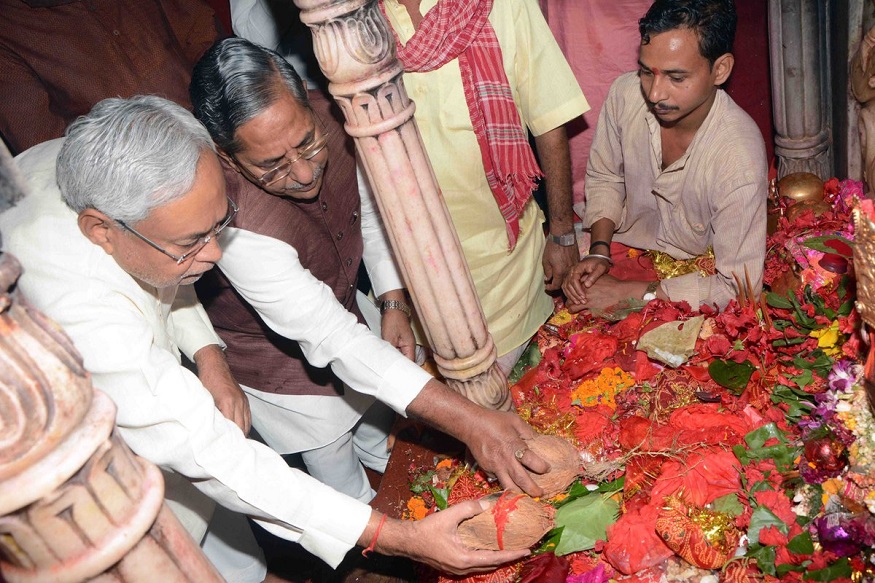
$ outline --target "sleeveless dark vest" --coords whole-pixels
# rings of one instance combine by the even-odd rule
[[[339,302],[364,322],[355,300],[357,277],[363,247],[360,220],[360,201],[356,180],[352,140],[343,132],[338,108],[320,93],[310,90],[311,106],[330,132],[329,155],[319,196],[312,201],[302,202],[269,194],[251,183],[223,161],[223,167],[230,197],[240,208],[232,226],[277,239],[292,246],[297,250],[302,265],[332,289]],[[219,335],[227,345],[226,356],[232,373],[237,381],[252,388],[270,393],[302,395],[342,395],[342,384],[328,368],[313,367],[305,360],[298,343],[275,334],[236,292],[218,268],[207,273],[197,284],[198,295]]]

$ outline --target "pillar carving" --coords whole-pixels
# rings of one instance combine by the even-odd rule
[[[406,93],[402,79],[403,69],[395,54],[394,36],[375,0],[294,0],[301,12],[301,20],[312,30],[314,50],[323,72],[330,82],[329,89],[346,117],[345,129],[355,140],[357,151],[371,185],[403,277],[423,326],[440,372],[452,387],[473,401],[490,408],[507,410],[512,406],[505,376],[495,364],[496,349],[490,334],[458,239],[413,117],[416,106]]]
[[[17,583],[98,581],[102,583],[191,582],[221,582],[221,578],[163,501],[163,479],[157,467],[133,455],[114,430],[115,406],[107,396],[91,387],[90,378],[68,337],[12,290],[21,269],[10,254],[0,255],[0,580]],[[0,150],[0,162],[11,160]]]
[[[830,64],[826,48],[828,37],[826,8],[822,0],[769,0],[770,54],[776,153],[779,178],[795,172],[810,172],[825,180],[833,175],[830,145],[830,103],[829,94]]]

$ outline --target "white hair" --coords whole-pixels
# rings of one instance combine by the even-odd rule
[[[135,223],[146,218],[153,209],[178,199],[191,190],[201,154],[206,150],[215,151],[210,135],[189,111],[174,103],[156,96],[137,96],[129,99],[113,98],[102,100],[86,115],[77,119],[69,126],[57,163],[57,180],[65,203],[77,213],[87,208],[99,210],[114,220]]]

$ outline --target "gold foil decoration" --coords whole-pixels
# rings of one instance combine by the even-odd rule
[[[699,256],[688,259],[675,259],[668,254],[660,251],[647,251],[646,253],[652,261],[655,270],[660,280],[698,272],[700,276],[705,277],[715,274],[715,260],[712,247],[708,247],[705,253]]]
[[[853,211],[853,218],[855,230],[854,261],[854,266],[857,282],[857,298],[855,306],[861,317],[869,326],[875,327],[875,225],[870,218],[865,216],[858,206]]]

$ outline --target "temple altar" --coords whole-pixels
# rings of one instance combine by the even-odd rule
[[[581,479],[559,496],[541,502],[557,509],[556,525],[528,560],[471,581],[721,581],[800,580],[813,572],[817,580],[875,581],[872,550],[875,545],[875,426],[865,392],[875,393],[870,328],[874,326],[875,212],[866,200],[873,174],[870,52],[875,44],[872,3],[832,0],[769,0],[768,13],[777,177],[811,173],[822,184],[811,205],[777,186],[773,202],[774,224],[766,266],[769,292],[758,298],[738,273],[739,299],[721,314],[663,302],[629,303],[599,314],[570,315],[560,302],[509,382],[494,367],[495,351],[442,203],[412,117],[415,105],[405,93],[387,30],[372,0],[296,0],[315,36],[317,52],[375,184],[408,283],[434,349],[437,372],[472,400],[496,408],[514,408],[541,433],[564,437],[581,452]],[[497,491],[497,486],[468,463],[460,445],[431,431],[411,426],[402,430],[373,506],[393,517],[416,520],[450,502]],[[156,478],[111,435],[104,405],[100,454],[119,460],[154,492]],[[433,572],[403,564],[398,575],[383,576],[377,559],[354,570],[347,580],[451,580]],[[680,269],[636,250],[615,246],[612,251],[619,270]],[[161,524],[177,530],[154,494],[140,536],[160,540]],[[188,540],[181,551],[151,544],[171,570],[184,553],[208,577],[215,576]],[[445,261],[433,273],[422,268],[422,251],[439,249]],[[416,246],[400,245],[409,233],[416,224]],[[455,309],[442,311],[432,299],[445,298]],[[95,560],[92,576],[115,563]],[[579,524],[597,524],[595,531],[580,532]],[[33,566],[22,559],[9,573]],[[834,90],[852,84],[851,96]]]

